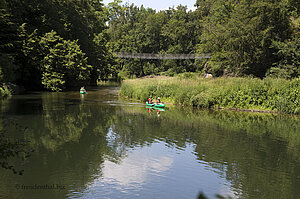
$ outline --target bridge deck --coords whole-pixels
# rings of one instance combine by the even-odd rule
[[[134,59],[132,58],[145,59],[209,59],[210,57],[210,55],[192,54],[160,54],[142,53],[128,53],[114,52],[115,56],[119,58],[129,58]]]

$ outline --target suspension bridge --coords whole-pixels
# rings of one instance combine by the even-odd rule
[[[139,59],[209,59],[210,57],[210,55],[200,54],[160,54],[142,53],[130,53],[118,52],[114,52],[115,57],[120,58]]]

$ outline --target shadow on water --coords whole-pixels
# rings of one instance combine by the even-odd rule
[[[12,131],[6,126],[2,125],[2,131],[11,132],[10,136],[26,140],[26,147],[35,151],[29,158],[22,159],[22,164],[16,161],[12,163],[24,172],[23,176],[13,175],[11,171],[0,169],[0,176],[2,180],[0,188],[0,196],[11,198],[40,198],[55,198],[76,197],[91,198],[95,197],[134,198],[141,196],[148,198],[158,197],[191,198],[196,198],[201,190],[210,198],[217,194],[246,198],[294,198],[299,195],[300,177],[300,119],[296,116],[199,110],[184,108],[171,107],[164,110],[146,109],[145,104],[119,100],[117,96],[118,88],[105,87],[101,89],[90,89],[87,95],[81,95],[77,92],[55,93],[39,93],[13,97],[2,111],[1,124],[13,119],[18,125],[29,127],[23,131]],[[204,180],[196,178],[207,175]],[[132,185],[135,189],[128,188],[128,184]],[[150,184],[157,179],[156,184]],[[161,189],[166,185],[166,190]],[[126,173],[129,169],[132,173]]]

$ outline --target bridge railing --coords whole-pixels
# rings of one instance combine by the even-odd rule
[[[131,53],[117,52],[112,53],[118,58],[128,58],[135,59],[133,58],[144,59],[209,59],[210,57],[210,55],[206,54],[160,54],[142,53]]]

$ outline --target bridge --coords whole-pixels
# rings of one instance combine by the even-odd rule
[[[210,57],[210,55],[198,54],[160,54],[142,53],[131,53],[117,52],[112,53],[118,58],[126,58],[135,59],[133,58],[142,59],[209,59]]]

